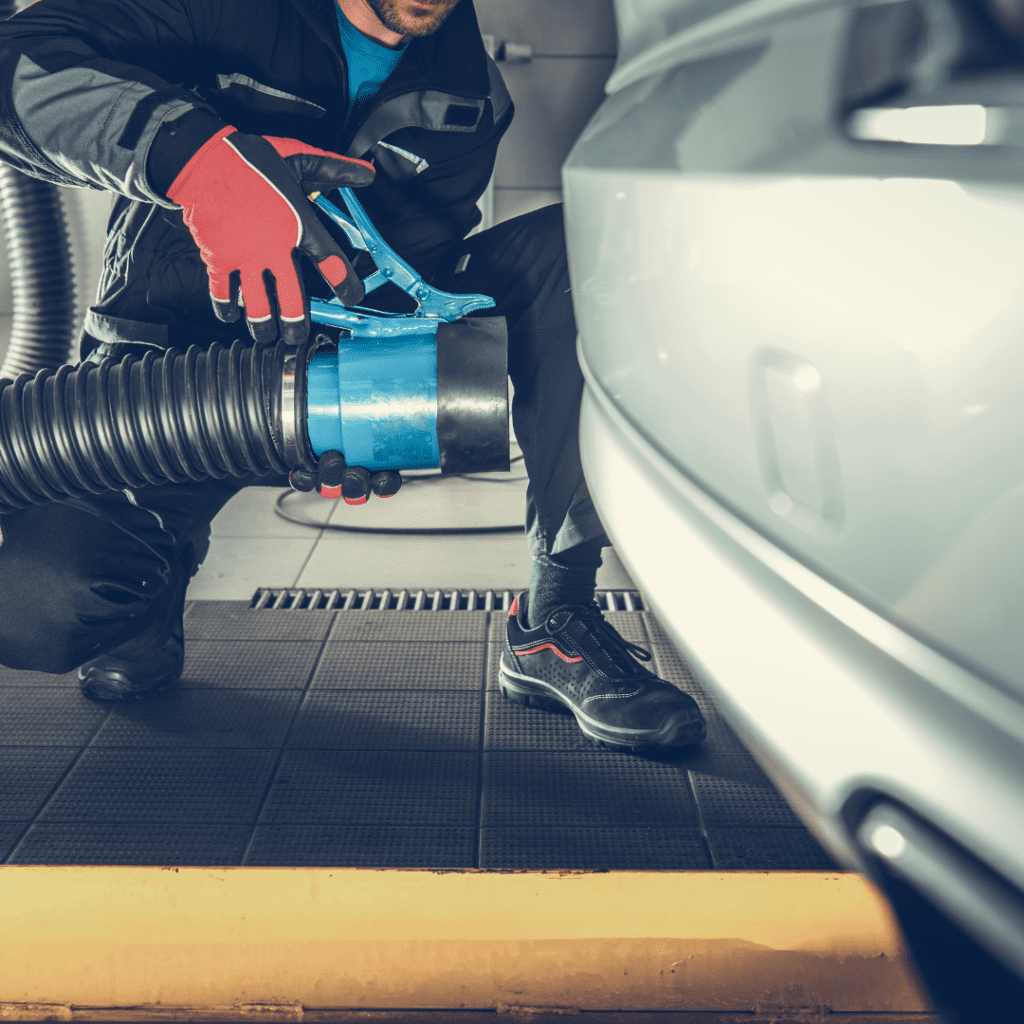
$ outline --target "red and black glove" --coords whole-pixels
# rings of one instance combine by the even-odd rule
[[[371,182],[375,172],[371,164],[332,153],[292,140],[244,134],[229,126],[218,131],[191,158],[167,189],[167,197],[184,209],[184,221],[199,248],[207,268],[214,311],[220,320],[231,323],[239,318],[240,291],[250,330],[256,341],[272,341],[278,336],[291,345],[306,340],[309,332],[309,307],[300,272],[301,253],[311,258],[343,304],[354,305],[364,297],[363,285],[346,257],[317,218],[306,193],[342,187],[361,187]]]
[[[390,497],[397,493],[403,483],[399,473],[385,470],[372,473],[364,467],[348,466],[341,452],[329,450],[319,457],[316,473],[299,468],[293,469],[289,475],[289,483],[293,489],[302,492],[317,490],[322,497],[334,499],[343,497],[347,504],[362,504],[366,502],[371,492],[381,497]]]

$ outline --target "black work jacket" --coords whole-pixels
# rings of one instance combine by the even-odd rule
[[[443,253],[480,221],[476,204],[492,172],[497,148],[514,110],[497,68],[484,49],[472,0],[462,0],[438,33],[410,42],[399,66],[365,110],[348,120],[348,80],[333,0],[40,0],[0,25],[0,158],[31,175],[63,185],[111,190],[115,195],[97,300],[86,318],[83,357],[99,342],[184,347],[237,335],[237,327],[217,322],[209,303],[207,274],[180,212],[157,185],[150,154],[181,167],[210,133],[211,116],[244,132],[292,138],[332,151],[374,161],[376,181],[358,195],[388,244],[429,278]],[[315,277],[306,275],[311,294],[329,294]]]

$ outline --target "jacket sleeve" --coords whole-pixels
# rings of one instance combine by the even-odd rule
[[[188,88],[198,80],[196,62],[205,41],[215,32],[220,6],[217,0],[40,0],[0,25],[0,159],[30,175],[63,185],[110,190],[130,198],[174,208],[174,204],[153,187],[146,174],[147,156],[160,127],[180,124],[185,132],[197,133],[196,147],[218,128],[216,114]]]

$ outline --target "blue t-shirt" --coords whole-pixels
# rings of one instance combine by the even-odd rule
[[[348,116],[365,107],[400,63],[404,49],[391,49],[365,36],[347,20],[340,8],[336,7],[342,45],[348,67],[349,97]]]

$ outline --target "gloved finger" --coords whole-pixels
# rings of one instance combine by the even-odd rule
[[[309,337],[310,325],[309,308],[299,267],[297,254],[293,254],[290,265],[286,271],[275,274],[276,297],[280,324],[280,338],[289,345],[298,345]]]
[[[363,467],[350,466],[345,469],[342,479],[342,495],[346,503],[352,505],[365,503],[371,492],[371,476],[368,470]]]
[[[241,292],[247,318],[251,324],[272,319],[272,311],[270,297],[268,293],[262,267],[257,269],[255,266],[243,268],[240,277]]]
[[[374,473],[371,477],[371,486],[373,493],[380,497],[385,498],[395,495],[402,486],[402,478],[398,472],[385,470]]]
[[[313,261],[324,278],[331,286],[335,294],[344,305],[351,306],[359,303],[365,295],[365,290],[361,281],[348,259],[331,237],[324,226],[317,219],[311,209],[308,219],[304,224],[302,236],[299,248]]]
[[[343,455],[335,450],[327,450],[319,457],[317,465],[318,491],[323,498],[336,499],[342,496],[342,485],[346,470],[346,463]]]
[[[220,321],[230,323],[237,321],[240,315],[238,302],[240,286],[240,273],[236,270],[227,275],[214,273],[208,270],[208,275],[210,282],[210,295],[215,314]]]
[[[290,169],[303,184],[303,191],[307,194],[312,191],[328,191],[337,187],[362,187],[372,182],[375,172],[373,165],[365,161],[344,156],[317,148],[292,139],[265,137],[288,165]]]
[[[317,481],[316,474],[300,467],[296,467],[290,471],[288,476],[289,484],[293,490],[304,493],[310,492],[316,487]]]

